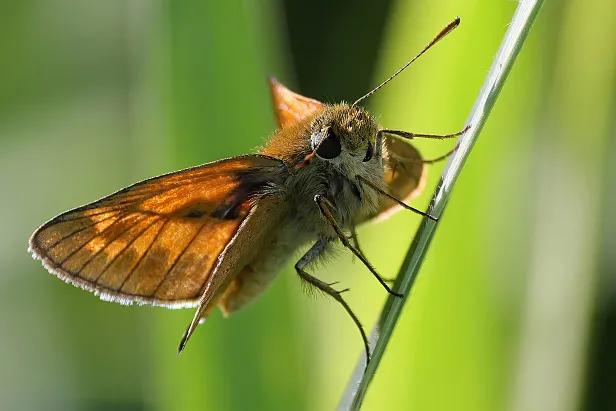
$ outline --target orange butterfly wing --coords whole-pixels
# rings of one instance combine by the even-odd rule
[[[293,92],[279,82],[274,78],[270,76],[269,81],[273,99],[274,110],[278,127],[281,128],[297,122],[325,108],[325,104],[318,101]]]
[[[220,255],[237,234],[241,224],[254,209],[254,196],[267,191],[274,192],[276,184],[273,180],[287,169],[279,160],[261,155],[251,155],[221,160],[142,181],[92,203],[63,213],[40,227],[30,238],[30,250],[36,258],[41,259],[48,270],[62,279],[99,295],[102,299],[128,304],[132,303],[157,305],[172,308],[197,306],[207,284],[211,293],[220,294],[211,285],[225,282],[220,279],[212,279]],[[244,247],[249,240],[241,239]]]
[[[412,145],[390,136],[384,136],[384,142],[389,156],[387,160],[387,170],[385,176],[385,180],[392,195],[406,203],[418,195],[424,188],[427,169],[420,154]],[[325,104],[293,92],[273,78],[270,78],[270,86],[273,98],[275,114],[279,128],[287,127],[325,108]],[[390,199],[383,196],[378,212],[370,216],[363,216],[357,222],[358,224],[373,219],[380,220],[388,217],[402,208]]]

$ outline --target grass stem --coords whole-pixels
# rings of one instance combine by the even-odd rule
[[[442,216],[460,172],[488,117],[535,20],[544,1],[540,0],[521,0],[490,70],[466,122],[471,127],[460,139],[459,148],[450,159],[444,170],[429,207],[429,214],[438,218]],[[370,335],[370,344],[373,348],[371,363],[365,368],[365,353],[362,353],[338,406],[338,411],[355,410],[360,409],[368,387],[376,372],[407,298],[401,299],[391,295],[386,302],[379,318]],[[437,228],[438,222],[423,218],[402,265],[394,287],[395,290],[409,296],[417,275]]]

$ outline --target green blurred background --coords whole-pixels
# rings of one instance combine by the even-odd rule
[[[183,355],[175,356],[177,343],[194,312],[107,304],[50,276],[26,253],[27,239],[37,226],[60,212],[108,194],[139,179],[220,158],[251,152],[275,129],[265,77],[272,74],[299,92],[328,102],[356,99],[408,60],[457,14],[463,19],[460,28],[369,101],[369,106],[386,126],[417,132],[448,133],[461,129],[517,5],[511,0],[290,1],[33,0],[0,2],[0,338],[0,410],[327,410],[335,407],[363,346],[345,311],[328,299],[306,296],[289,263],[269,292],[247,309],[224,321],[217,312],[195,335]],[[615,116],[616,2],[605,0],[548,0],[462,175],[401,320],[366,398],[365,410],[567,411],[616,409],[616,163]],[[312,270],[320,277],[352,288],[346,298],[368,328],[374,323],[387,295],[364,268],[342,250],[330,265]],[[420,220],[413,213],[399,213],[388,221],[359,230],[365,252],[384,276],[395,274]],[[425,208],[443,166],[431,166],[427,188],[414,205]],[[425,157],[437,156],[452,147],[450,142],[419,142]]]

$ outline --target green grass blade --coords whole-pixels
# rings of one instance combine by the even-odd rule
[[[460,139],[459,148],[447,164],[431,201],[429,213],[438,218],[442,216],[458,176],[490,113],[513,65],[543,4],[543,0],[521,1],[517,9],[482,88],[466,122],[471,125],[470,130]],[[368,368],[365,368],[365,354],[360,357],[338,406],[338,410],[359,410],[369,385],[377,369],[401,313],[406,300],[390,296],[387,301],[377,322],[371,333],[370,340],[373,349],[372,358]],[[408,296],[437,228],[437,223],[424,218],[419,228],[400,270],[394,289]]]

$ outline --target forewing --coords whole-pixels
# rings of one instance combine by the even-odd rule
[[[278,127],[281,128],[285,127],[311,115],[317,111],[324,109],[325,105],[318,101],[293,92],[279,82],[275,78],[270,78],[269,81],[273,99],[275,113]]]
[[[388,187],[390,194],[407,204],[421,193],[425,185],[425,181],[427,173],[427,167],[422,161],[421,155],[412,145],[391,136],[385,136],[384,141],[388,152],[387,165],[385,175],[385,181]],[[371,220],[383,220],[403,208],[388,198],[383,196],[380,201],[380,206],[378,211],[374,214],[370,216],[363,216],[355,223],[358,224]]]
[[[265,192],[275,192],[278,179],[286,169],[280,161],[270,157],[254,155],[227,159],[157,177],[140,182],[92,203],[61,214],[39,228],[30,238],[30,249],[35,257],[41,259],[48,270],[66,281],[98,294],[102,299],[129,304],[133,302],[171,307],[197,306],[204,287],[217,263],[219,256],[237,232],[242,222],[249,213],[257,197]]]

